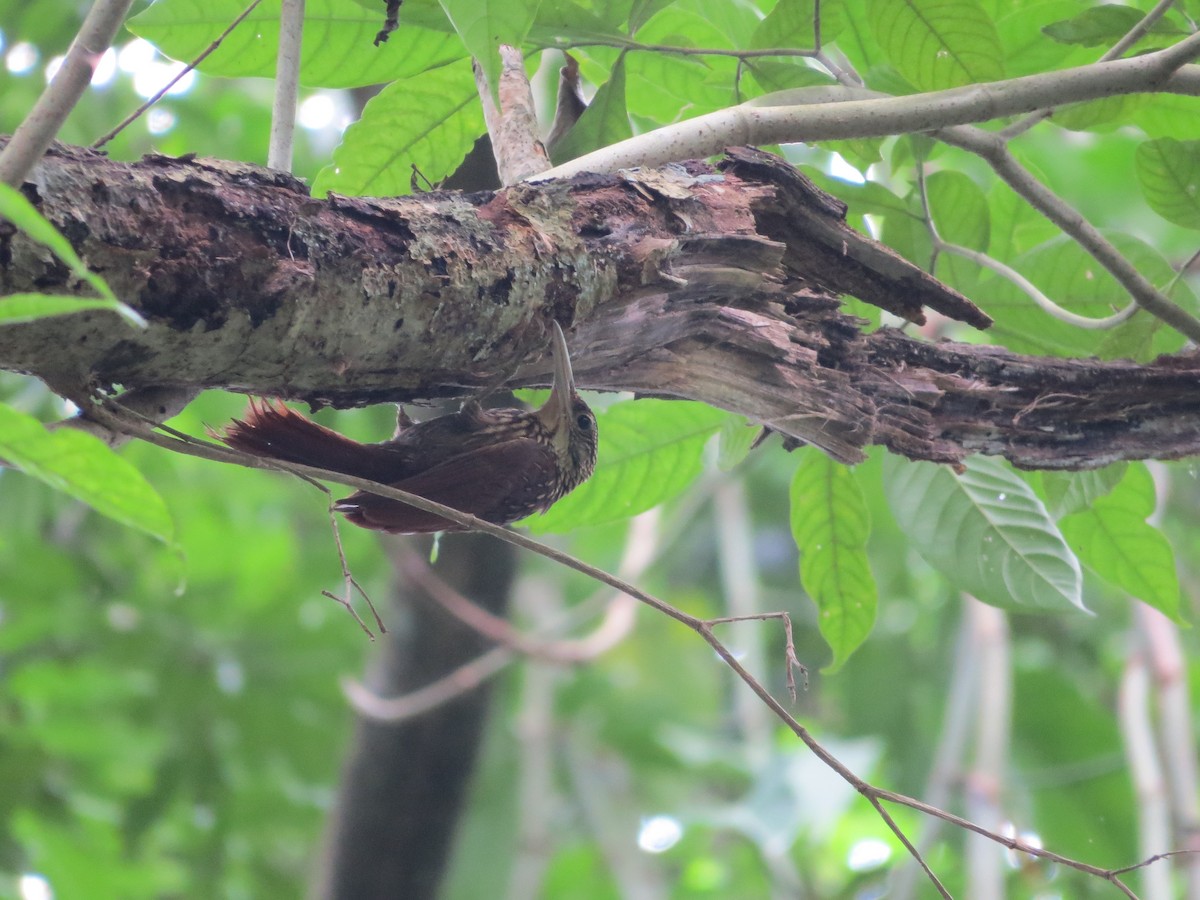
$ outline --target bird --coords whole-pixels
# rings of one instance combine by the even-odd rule
[[[546,509],[591,477],[596,462],[598,438],[596,416],[576,390],[565,338],[559,324],[553,321],[552,346],[554,372],[552,389],[546,403],[536,410],[485,409],[475,400],[468,400],[459,411],[414,424],[401,411],[395,436],[380,443],[360,443],[317,423],[280,402],[252,399],[244,419],[235,419],[215,436],[231,448],[261,457],[312,466],[370,480],[418,495],[502,526]],[[412,534],[467,530],[462,525],[404,503],[361,490],[334,503],[333,509],[357,526],[389,533]]]

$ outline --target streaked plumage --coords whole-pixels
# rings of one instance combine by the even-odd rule
[[[511,409],[485,410],[471,400],[458,412],[415,424],[402,424],[394,438],[377,444],[361,444],[318,424],[281,403],[252,400],[244,420],[234,420],[219,437],[231,447],[260,456],[323,468],[384,483],[499,524],[506,524],[544,510],[588,478],[595,467],[597,440],[595,416],[576,392],[564,337],[554,322],[553,349],[555,361],[554,387],[546,403],[534,412]],[[350,522],[365,528],[397,533],[422,533],[460,529],[448,520],[390,499],[359,491],[334,505]]]

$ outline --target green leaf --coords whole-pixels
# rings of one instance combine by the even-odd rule
[[[68,241],[49,221],[44,218],[21,192],[6,184],[0,183],[0,217],[7,219],[31,239],[47,247],[81,279],[87,282],[105,300],[99,301],[67,296],[55,296],[25,293],[8,297],[15,303],[6,313],[0,313],[0,321],[27,321],[45,316],[60,315],[82,309],[105,309],[117,312],[133,324],[142,327],[147,326],[144,318],[130,307],[118,300],[102,278],[89,270]],[[67,301],[75,302],[76,309],[67,308]]]
[[[440,0],[441,5],[471,56],[478,60],[487,76],[494,95],[498,87],[501,68],[498,48],[502,43],[520,48],[534,21],[541,0]]]
[[[890,506],[897,521],[922,556],[959,588],[992,605],[1015,611],[1060,611],[1076,608],[1084,611],[1080,565],[1042,504],[1027,483],[998,461],[987,457],[971,457],[961,475],[946,466],[910,462],[890,455],[885,462],[886,490]]]
[[[994,23],[977,0],[870,0],[867,6],[876,39],[889,60],[919,90],[930,91],[1004,78],[1003,52]]]
[[[1182,141],[1171,138],[1163,138],[1145,142],[1138,147],[1135,159],[1138,180],[1148,204],[1161,216],[1174,224],[1193,229],[1200,229],[1200,141]]]
[[[1123,333],[1130,329],[1142,330],[1142,324],[1130,321],[1107,331],[1086,330],[1058,320],[1035,305],[1030,298],[1005,279],[996,278],[981,283],[978,296],[996,324],[988,331],[993,340],[1019,353],[1068,356],[1099,355],[1107,346],[1120,346]],[[1128,293],[1105,268],[1076,244],[1060,235],[1009,263],[1058,305],[1077,314],[1095,318],[1107,317],[1130,303]],[[1157,249],[1133,237],[1118,232],[1106,235],[1125,257],[1155,284],[1168,285],[1175,276],[1170,264]],[[1158,330],[1149,351],[1154,355],[1177,351],[1183,342],[1171,328]],[[1176,281],[1168,296],[1188,310],[1196,309],[1195,298],[1186,284]]]
[[[402,8],[399,29],[377,48],[373,40],[383,24],[384,3],[372,2],[369,9],[350,0],[306,0],[300,78],[307,87],[344,88],[378,84],[411,77],[469,55],[436,4],[408,1]],[[129,30],[154,44],[162,53],[174,59],[190,62],[209,46],[247,6],[246,0],[159,0],[128,21]],[[274,77],[276,69],[281,0],[265,0],[197,67],[202,73],[224,77]]]
[[[927,190],[933,218],[943,239],[977,250],[986,250],[989,244],[990,232],[989,208],[985,196],[973,179],[960,172],[949,170],[932,173],[927,180]]]
[[[1110,46],[1118,41],[1136,25],[1146,15],[1134,7],[1115,4],[1106,4],[1085,9],[1074,17],[1049,24],[1042,29],[1047,36],[1061,44],[1077,44],[1086,47]],[[1166,34],[1183,34],[1183,30],[1161,17],[1149,28],[1149,33]]]
[[[558,532],[630,518],[681,493],[701,473],[704,444],[721,427],[728,414],[701,403],[648,399],[618,402],[596,414],[599,440],[597,467],[592,478],[539,517],[531,517],[521,522],[537,533]]]
[[[759,24],[751,37],[750,46],[754,48],[777,48],[800,49],[816,47],[814,27],[815,0],[780,0]],[[821,39],[822,45],[834,41],[846,25],[845,11],[842,3],[838,0],[826,1],[820,7]]]
[[[621,55],[613,67],[609,78],[600,88],[587,108],[565,137],[554,146],[553,151],[555,163],[561,163],[632,136],[626,100],[625,56]]]
[[[717,464],[720,471],[731,471],[747,457],[754,444],[763,434],[762,427],[749,421],[746,417],[730,414],[721,426]]]
[[[1108,494],[1125,476],[1127,464],[1121,461],[1101,469],[1077,472],[1056,472],[1050,471],[1039,473],[1042,489],[1041,494],[1053,519],[1058,520],[1090,507],[1094,502]]]
[[[174,530],[170,513],[160,496],[135,467],[117,455],[98,438],[75,429],[63,428],[50,432],[36,419],[0,403],[0,458],[29,475],[88,504],[101,513],[117,521],[143,531],[167,543],[171,542]]]
[[[1089,507],[1066,518],[1060,523],[1064,536],[1082,563],[1111,584],[1150,605],[1176,621],[1183,621],[1180,609],[1180,592],[1173,550],[1164,535],[1145,520],[1154,512],[1157,502],[1153,480],[1143,463],[1130,464],[1124,477],[1108,496],[1100,497]]]
[[[867,561],[866,544],[871,528],[864,495],[852,471],[816,451],[803,454],[790,488],[792,534],[801,553],[800,572],[802,584],[819,609],[818,623],[822,635],[833,650],[834,659],[828,671],[836,670],[865,639],[873,627],[877,606],[877,589]]]
[[[73,295],[55,295],[31,293],[20,293],[0,297],[0,325],[25,323],[42,318],[75,313],[87,310],[102,310],[111,311],[123,316],[133,324],[145,327],[146,321],[131,308],[115,299],[78,297]]]
[[[361,119],[346,130],[341,144],[334,150],[333,163],[320,171],[314,180],[312,191],[318,198],[331,191],[345,195],[396,196],[411,193],[414,164],[429,181],[435,184],[455,171],[485,128],[471,68],[466,60],[390,84],[366,104]]]

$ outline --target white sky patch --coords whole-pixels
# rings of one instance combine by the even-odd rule
[[[128,74],[133,74],[156,60],[157,52],[153,45],[140,38],[135,38],[120,49],[118,56],[118,65],[121,71]]]
[[[863,184],[866,180],[864,176],[860,171],[845,160],[840,154],[833,152],[830,157],[829,168],[829,175],[856,184]]]
[[[637,842],[640,849],[649,853],[662,853],[674,846],[682,838],[683,832],[682,824],[674,817],[663,815],[658,815],[643,820],[637,838]]]
[[[322,130],[333,125],[338,112],[336,103],[333,97],[327,93],[321,92],[312,95],[306,98],[300,103],[297,113],[297,120],[302,127],[309,130]]]
[[[186,68],[185,64],[180,62],[162,62],[154,61],[134,71],[133,84],[135,92],[143,98],[149,98],[158,92],[180,72]],[[195,70],[190,70],[166,93],[170,95],[181,95],[187,93],[194,85],[196,78]]]
[[[165,134],[175,126],[177,120],[175,114],[169,110],[156,106],[147,113],[147,128],[150,134],[157,135]]]
[[[19,42],[11,47],[5,55],[5,66],[10,73],[19,75],[28,73],[37,63],[39,59],[39,53],[36,47],[28,42]]]
[[[117,72],[117,54],[114,49],[110,47],[104,52],[93,73],[91,81],[92,86],[99,87],[105,86],[113,80]]]
[[[33,873],[25,873],[20,876],[18,883],[18,889],[21,900],[53,900],[54,894],[48,881],[44,876]]]
[[[847,866],[854,872],[868,871],[880,867],[889,860],[892,854],[892,849],[886,842],[875,838],[867,838],[856,842],[849,850],[847,858]]]

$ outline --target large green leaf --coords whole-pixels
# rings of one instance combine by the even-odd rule
[[[1057,356],[1130,355],[1129,348],[1120,345],[1125,331],[1143,328],[1135,318],[1109,331],[1086,330],[1059,320],[1043,310],[1014,285],[1004,279],[996,278],[982,282],[977,298],[996,323],[988,332],[992,339],[1017,352]],[[1130,304],[1128,292],[1098,262],[1075,243],[1060,236],[1009,262],[1053,301],[1069,311],[1092,318],[1106,317]],[[1152,282],[1166,286],[1175,276],[1169,262],[1152,246],[1126,234],[1114,233],[1107,235],[1122,254]],[[1154,355],[1178,350],[1183,339],[1170,329],[1158,329],[1144,352]],[[1172,299],[1193,311],[1196,301],[1186,283],[1176,282],[1170,293]]]
[[[1004,76],[1002,47],[994,23],[977,0],[870,0],[868,8],[875,37],[889,60],[904,77],[920,90],[929,91],[945,89],[975,82],[998,80]]]
[[[877,589],[868,564],[866,546],[870,531],[870,523],[864,496],[852,471],[814,450],[803,454],[792,481],[790,492],[792,533],[801,554],[800,573],[802,584],[819,609],[818,622],[821,633],[835,654],[830,670],[839,668],[868,635],[874,623],[877,605]]]
[[[1053,472],[1031,473],[1031,477],[1040,477],[1041,487],[1040,493],[1052,518],[1056,520],[1088,508],[1097,500],[1106,495],[1124,478],[1128,464],[1122,462],[1112,464],[1102,469],[1077,472]]]
[[[171,517],[162,499],[135,467],[117,455],[96,437],[74,429],[64,428],[51,432],[36,419],[0,403],[0,458],[24,472],[87,503],[103,514],[167,542],[171,541],[174,529]]]
[[[1117,4],[1103,4],[1084,9],[1071,18],[1051,23],[1042,29],[1049,38],[1064,44],[1077,44],[1087,47],[1110,46],[1118,41],[1143,19],[1145,14],[1132,6]],[[1184,30],[1167,19],[1159,18],[1147,30],[1151,34],[1187,35]]]
[[[1028,484],[1000,462],[986,457],[971,457],[960,474],[946,466],[910,462],[890,455],[885,463],[886,489],[890,507],[900,526],[924,558],[959,588],[990,604],[1014,611],[1058,611],[1083,608],[1082,579],[1079,564],[1043,505]]]
[[[466,60],[390,84],[366,104],[361,119],[346,130],[341,144],[334,151],[332,164],[321,170],[313,181],[313,194],[320,197],[331,191],[345,195],[396,196],[411,193],[414,165],[428,181],[436,183],[455,171],[478,137],[485,129],[471,68]]]
[[[649,509],[681,493],[702,472],[702,454],[706,441],[721,428],[728,414],[701,403],[647,399],[619,402],[596,414],[599,442],[597,467],[591,479],[539,517],[532,517],[522,522],[536,532],[556,532],[625,519]]]
[[[1136,171],[1143,194],[1152,209],[1167,220],[1187,228],[1200,230],[1200,141],[1182,141],[1171,138],[1163,138],[1145,142],[1139,146],[1136,155]]]
[[[816,0],[780,0],[759,24],[751,38],[751,46],[755,48],[777,48],[802,49],[815,47],[814,15],[816,11]],[[820,3],[821,41],[823,45],[835,40],[846,25],[845,11],[841,0]]]
[[[520,47],[534,21],[541,0],[440,0],[442,6],[468,51],[482,65],[494,94],[497,88],[501,64],[498,52],[499,45],[504,44]]]
[[[410,0],[402,7],[400,28],[382,46],[374,47],[374,39],[383,24],[384,3],[373,3],[371,10],[350,0],[306,0],[300,78],[305,86],[331,88],[364,86],[406,78],[468,56],[461,40],[450,31],[443,12],[431,0]],[[214,41],[245,8],[246,0],[158,0],[128,22],[129,30],[151,42],[168,57],[191,62]],[[281,0],[266,0],[226,37],[219,48],[199,64],[200,72],[225,77],[273,77],[276,68]]]
[[[1059,522],[1065,538],[1083,563],[1111,584],[1154,607],[1175,620],[1181,621],[1179,588],[1174,553],[1166,537],[1146,520],[1154,511],[1157,503],[1154,482],[1143,463],[1130,464],[1124,478],[1108,495],[1099,498],[1087,508]]]

